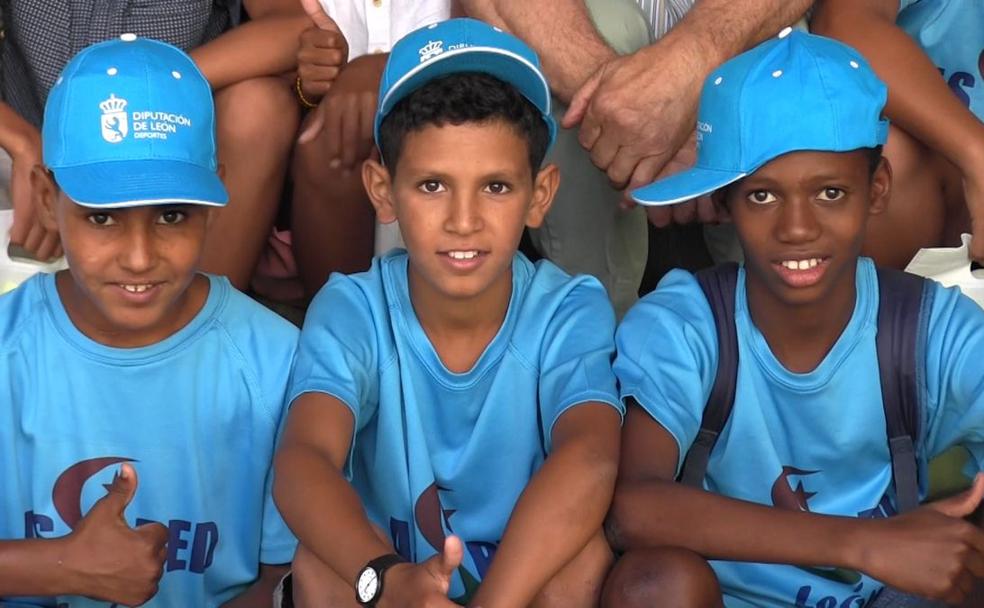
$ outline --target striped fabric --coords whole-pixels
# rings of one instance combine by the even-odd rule
[[[660,37],[681,19],[686,12],[693,6],[695,0],[637,0],[649,19],[653,30],[657,37]]]

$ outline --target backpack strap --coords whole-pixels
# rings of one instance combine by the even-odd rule
[[[739,354],[735,321],[735,296],[738,266],[732,262],[699,271],[696,277],[710,306],[714,319],[718,343],[719,359],[714,383],[703,413],[700,430],[685,458],[679,479],[683,484],[698,488],[702,488],[711,452],[732,411],[735,397]]]
[[[935,293],[931,288],[931,282],[914,275],[895,270],[878,268],[879,299],[876,344],[883,401],[896,495],[898,513],[904,513],[915,509],[919,503],[919,496],[916,445],[920,436],[921,409],[922,366],[925,361],[925,340],[929,310]]]

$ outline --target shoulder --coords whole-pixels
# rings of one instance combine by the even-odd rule
[[[216,314],[216,319],[234,340],[258,341],[262,347],[279,344],[290,345],[296,343],[299,332],[298,328],[274,312],[233,287],[225,277],[211,277],[211,288],[219,291],[215,295],[222,299]]]
[[[672,324],[687,325],[705,325],[710,321],[713,325],[713,319],[709,303],[695,275],[685,270],[675,269],[665,275],[654,290],[642,298],[629,310],[619,328],[620,333],[627,331],[638,331],[649,326],[655,321]]]
[[[308,308],[304,327],[338,323],[354,322],[358,319],[385,313],[392,295],[388,293],[401,288],[389,279],[398,272],[397,268],[401,262],[405,265],[405,256],[392,253],[379,258],[374,258],[370,269],[364,272],[351,274],[334,273],[316,295]]]
[[[40,318],[47,308],[43,286],[43,282],[51,279],[46,275],[39,274],[30,278],[13,290],[0,296],[0,353],[16,346],[24,328]]]
[[[584,306],[610,308],[606,291],[599,281],[593,276],[580,274],[572,276],[548,260],[540,260],[534,264],[519,253],[513,271],[521,274],[520,281],[524,285],[523,302],[524,307],[543,312],[564,309],[579,308]]]

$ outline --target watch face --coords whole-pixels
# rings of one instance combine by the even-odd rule
[[[367,567],[361,572],[356,586],[359,599],[363,603],[371,601],[376,595],[378,587],[378,579],[376,571],[372,568]]]

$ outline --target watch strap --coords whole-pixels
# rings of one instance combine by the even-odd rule
[[[370,600],[363,602],[359,599],[357,594],[357,599],[362,606],[372,607],[376,605],[381,597],[384,590],[384,574],[390,568],[398,564],[408,562],[403,556],[395,553],[380,556],[369,561],[361,571],[362,572],[369,569],[376,571],[377,581],[377,587],[376,592]]]

